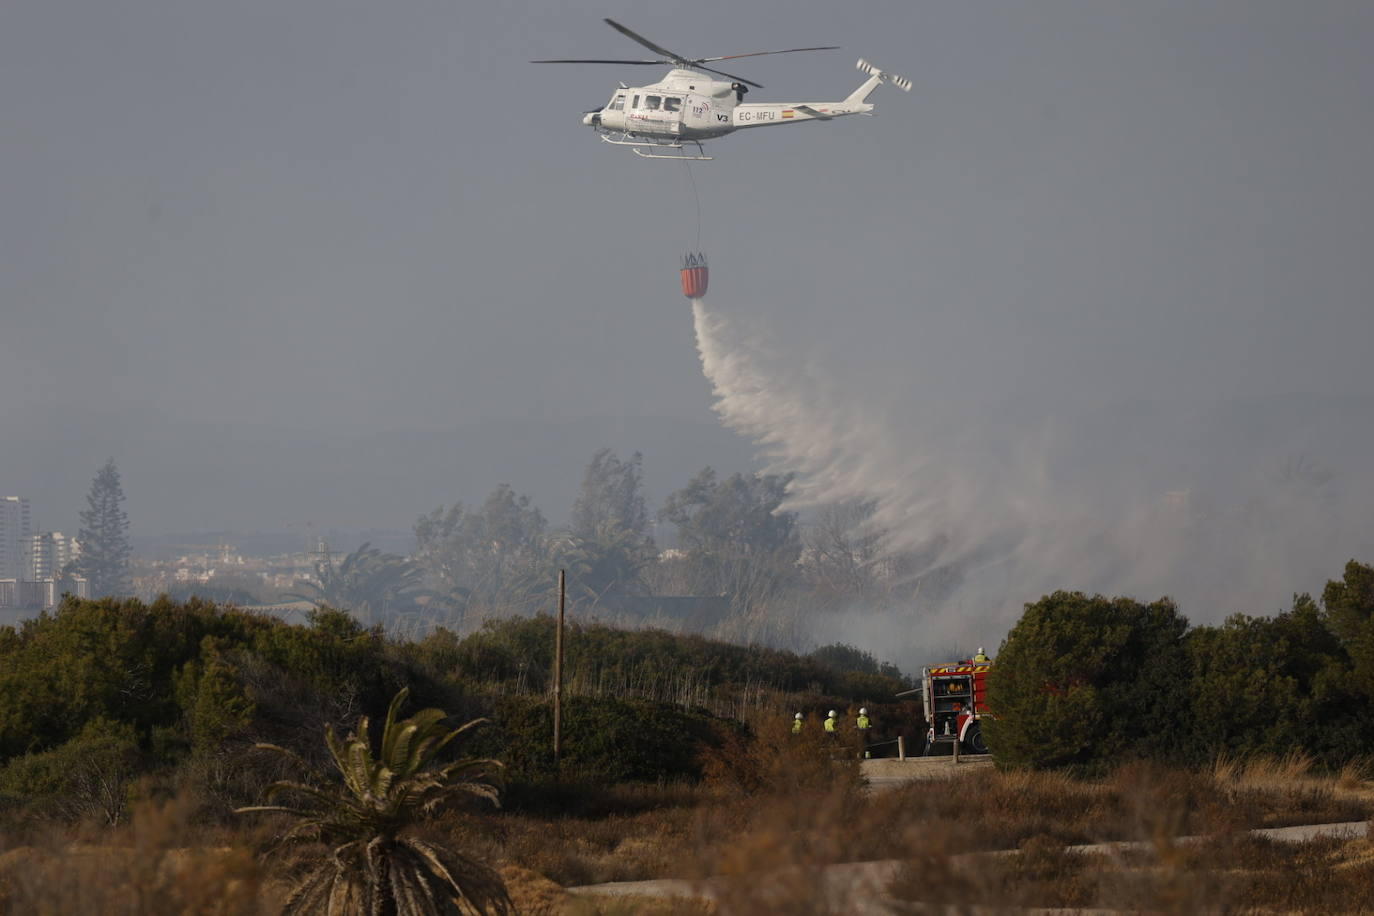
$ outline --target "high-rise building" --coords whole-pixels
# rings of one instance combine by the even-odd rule
[[[45,532],[30,535],[26,540],[26,561],[24,578],[32,580],[55,579],[62,578],[63,570],[79,556],[79,544],[75,539],[60,532]]]
[[[31,532],[31,521],[28,499],[19,497],[0,497],[0,579],[22,579],[27,577],[27,540]]]

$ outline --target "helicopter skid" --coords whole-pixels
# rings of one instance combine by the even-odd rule
[[[714,157],[703,155],[705,154],[691,155],[669,155],[643,152],[641,149],[636,148],[632,151],[641,158],[689,161],[711,161]]]
[[[633,153],[642,158],[693,161],[711,161],[714,157],[704,155],[704,149],[699,141],[678,139],[635,137],[627,133],[602,133],[599,138],[608,144],[632,147]],[[683,154],[666,154],[643,151],[643,147],[684,151]],[[690,143],[697,146],[698,155],[685,154],[684,143]]]

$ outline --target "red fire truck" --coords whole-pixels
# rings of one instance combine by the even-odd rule
[[[989,714],[986,704],[985,677],[991,666],[991,661],[966,659],[953,664],[928,666],[923,669],[921,687],[898,695],[922,694],[925,716],[929,726],[924,754],[929,755],[938,744],[959,742],[962,753],[987,754],[989,749],[983,739],[979,720]]]

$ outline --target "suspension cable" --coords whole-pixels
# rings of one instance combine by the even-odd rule
[[[696,246],[694,250],[701,251],[701,205],[699,192],[691,169],[690,160],[684,158],[683,161],[689,180],[695,202],[696,218]]]

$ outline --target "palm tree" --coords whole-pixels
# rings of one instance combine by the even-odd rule
[[[414,610],[421,598],[432,597],[433,593],[423,587],[424,572],[417,564],[398,556],[385,553],[365,542],[360,548],[349,554],[336,567],[330,555],[316,565],[316,575],[320,582],[302,582],[311,592],[284,594],[283,599],[308,601],[318,606],[325,605],[354,612],[367,623],[383,622],[395,614]]]
[[[495,775],[502,765],[496,760],[468,758],[442,764],[436,760],[439,752],[463,733],[486,721],[479,718],[453,730],[441,725],[447,713],[430,707],[401,722],[395,718],[409,691],[403,688],[390,703],[376,756],[370,743],[367,717],[361,717],[354,731],[341,742],[329,726],[325,742],[343,781],[327,779],[296,754],[276,745],[257,745],[284,756],[311,775],[311,783],[279,782],[267,788],[266,801],[288,794],[299,799],[297,804],[252,806],[237,812],[279,812],[296,816],[298,822],[284,835],[283,841],[315,839],[331,847],[330,854],[307,874],[288,899],[283,913],[365,914],[372,916],[422,916],[465,913],[511,914],[514,910],[501,877],[486,863],[410,835],[408,829],[453,797],[471,796],[499,804]]]
[[[556,588],[556,570],[566,569],[568,594],[573,602],[596,606],[609,597],[640,596],[651,592],[643,574],[654,557],[652,544],[630,529],[618,527],[611,523],[597,525],[593,536],[584,536],[571,532],[557,533],[546,540],[544,556],[515,580],[516,588],[532,606],[546,606]]]

